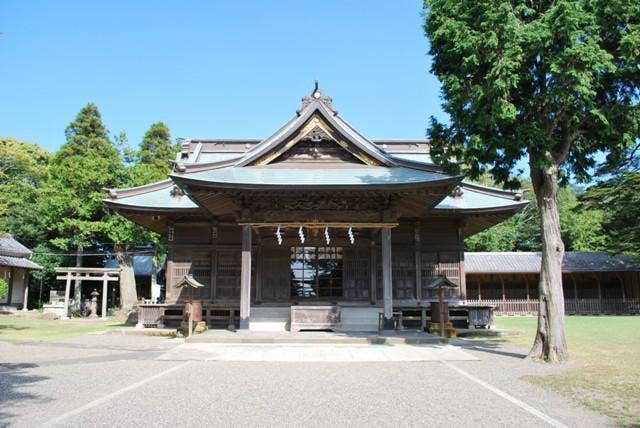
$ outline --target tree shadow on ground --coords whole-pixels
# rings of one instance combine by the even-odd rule
[[[477,351],[489,353],[502,356],[520,359],[525,359],[528,354],[525,352],[514,352],[510,350],[506,350],[504,347],[504,341],[496,340],[482,340],[458,339],[451,344]]]
[[[37,400],[41,402],[45,402],[50,401],[50,398],[43,397],[32,393],[21,391],[21,388],[48,379],[48,377],[29,374],[27,369],[32,369],[39,366],[32,363],[0,363],[0,427],[11,426],[10,419],[17,416],[7,410],[12,403],[22,403],[27,400]]]
[[[0,330],[10,330],[19,331],[28,329],[31,327],[23,326],[18,326],[10,324],[4,324],[0,325]]]

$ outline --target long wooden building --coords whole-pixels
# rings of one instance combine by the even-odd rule
[[[307,308],[302,321],[314,322],[313,310],[330,308],[337,328],[343,330],[377,330],[380,316],[384,328],[392,327],[394,310],[427,306],[437,297],[432,288],[435,279],[444,275],[458,287],[446,295],[454,303],[466,298],[463,239],[504,220],[528,204],[519,194],[463,182],[463,177],[448,175],[430,160],[428,143],[424,140],[370,140],[345,121],[317,85],[293,117],[266,139],[184,139],[173,170],[167,180],[137,188],[110,190],[106,205],[120,214],[166,237],[169,245],[166,279],[166,303],[179,309],[187,294],[178,286],[189,273],[202,287],[196,291],[208,319],[225,310],[238,311],[240,328],[259,330],[288,329],[295,309]]]

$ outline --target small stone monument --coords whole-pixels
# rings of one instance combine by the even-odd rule
[[[98,317],[97,312],[97,296],[100,294],[94,289],[91,294],[90,313],[89,317],[92,318],[96,318]]]

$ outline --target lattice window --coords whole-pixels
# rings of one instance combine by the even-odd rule
[[[239,299],[240,295],[241,260],[241,250],[218,250],[217,257],[216,299]]]
[[[343,287],[343,294],[344,298],[354,300],[362,300],[369,299],[370,295],[370,250],[366,249],[354,249],[345,249],[344,254]]]
[[[415,254],[413,249],[396,249],[392,254],[392,267],[393,299],[411,299],[415,298]]]

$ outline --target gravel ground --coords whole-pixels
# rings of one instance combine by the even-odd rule
[[[0,344],[0,426],[37,426],[52,422],[59,426],[194,426],[330,426],[515,426],[611,426],[612,420],[578,407],[559,395],[546,391],[519,379],[523,375],[552,373],[566,369],[524,361],[521,354],[501,346],[462,341],[454,342],[466,353],[476,358],[465,361],[319,362],[272,362],[204,361],[197,358],[180,358],[181,339],[104,334],[86,336],[48,344]]]

